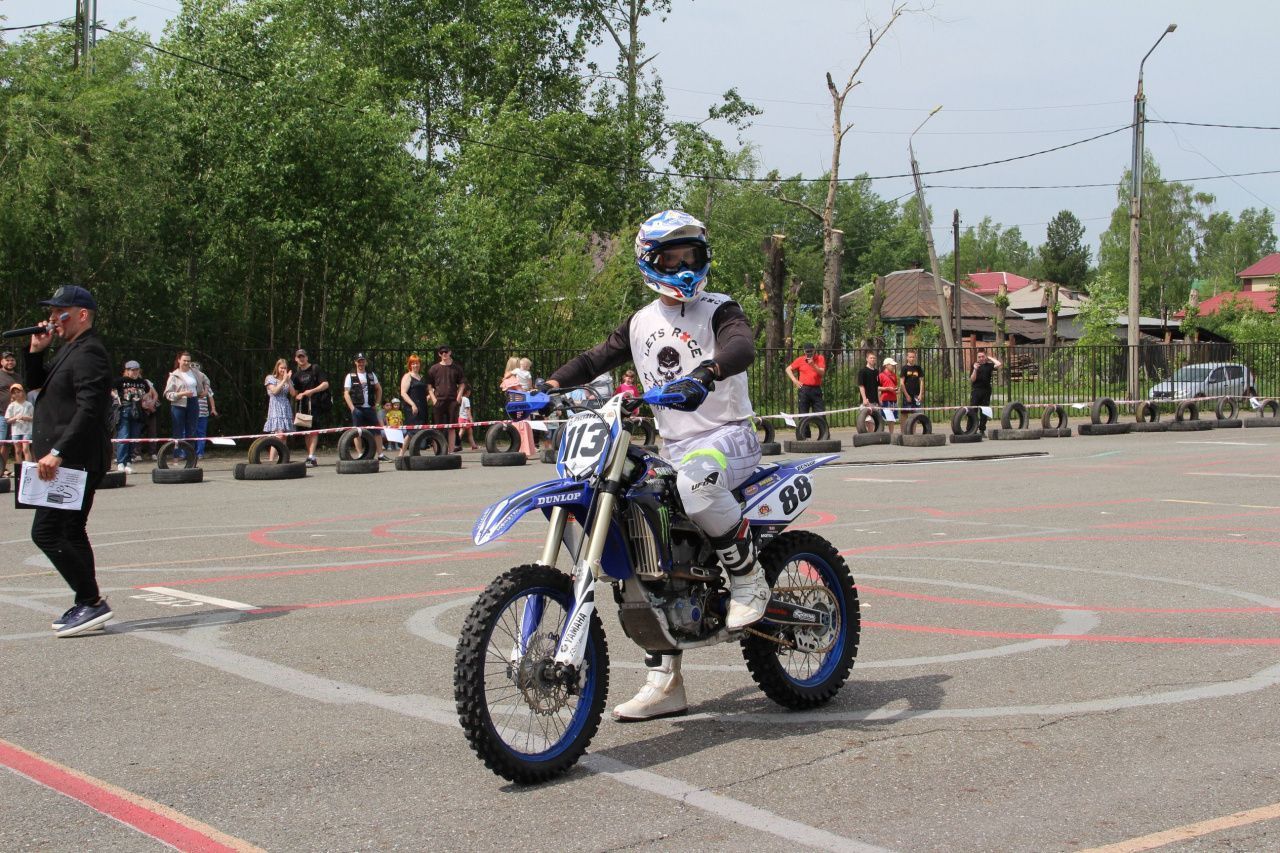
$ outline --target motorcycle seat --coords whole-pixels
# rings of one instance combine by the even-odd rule
[[[780,467],[777,463],[766,463],[757,467],[755,471],[745,481],[731,492],[740,503],[744,501],[744,497],[743,493],[745,489],[770,475]]]

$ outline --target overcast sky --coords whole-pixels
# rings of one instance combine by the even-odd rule
[[[1280,54],[1274,38],[1280,30],[1280,4],[1272,0],[1042,0],[937,0],[928,13],[903,16],[868,61],[846,106],[845,120],[855,125],[844,143],[841,174],[891,175],[908,171],[907,137],[935,105],[944,106],[914,138],[921,170],[950,168],[1021,155],[1099,134],[1130,123],[1139,62],[1170,22],[1178,25],[1145,63],[1148,119],[1280,127]],[[866,48],[868,21],[884,23],[891,5],[877,0],[674,0],[675,10],[664,23],[650,18],[644,33],[675,118],[701,118],[718,94],[731,87],[764,111],[743,138],[755,146],[764,167],[817,178],[829,167],[831,110],[824,74],[842,84]],[[1032,246],[1043,242],[1045,225],[1059,209],[1071,209],[1085,224],[1096,260],[1097,238],[1115,205],[1115,187],[1130,162],[1132,135],[1124,131],[1104,139],[1019,162],[926,177],[940,251],[949,251],[951,211],[959,208],[963,226],[989,216],[1006,227],[1018,225]],[[1280,168],[1280,131],[1185,127],[1149,123],[1145,140],[1166,178],[1200,178]],[[1197,189],[1215,194],[1218,208],[1234,214],[1247,207],[1280,209],[1280,174],[1193,181]],[[129,17],[158,37],[178,0],[98,0],[99,19],[110,25]],[[35,23],[75,13],[75,0],[0,0],[8,25]],[[1100,188],[1036,190],[948,188],[1083,183],[1108,184]],[[895,198],[911,191],[910,179],[887,179],[875,185],[882,197]]]

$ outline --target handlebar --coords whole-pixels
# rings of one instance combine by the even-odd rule
[[[555,401],[566,397],[572,392],[586,389],[590,386],[573,386],[561,388],[553,388],[548,391],[508,392],[509,398],[505,408],[509,415],[541,413],[551,407]],[[629,396],[624,398],[621,405],[625,414],[633,414],[643,405],[665,407],[684,402],[685,398],[683,394],[675,393],[664,393],[660,386],[647,390],[641,397]]]

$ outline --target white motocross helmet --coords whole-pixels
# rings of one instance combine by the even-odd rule
[[[694,299],[705,287],[710,268],[711,252],[703,223],[683,211],[666,210],[650,217],[641,225],[635,241],[636,262],[648,287],[659,294],[684,302]]]

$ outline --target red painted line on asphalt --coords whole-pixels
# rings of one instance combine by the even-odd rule
[[[1066,611],[1107,612],[1141,614],[1280,614],[1280,607],[1200,608],[1155,608],[1108,606],[1061,605],[1027,602],[1012,602],[966,599],[907,592],[858,584],[858,591],[884,596],[937,603],[999,608]]]
[[[0,764],[19,775],[86,805],[100,813],[180,851],[232,851],[244,853],[261,849],[244,841],[225,834],[203,823],[170,808],[40,756],[0,739]]]
[[[988,631],[925,625],[891,623],[863,620],[860,626],[920,633],[941,634],[998,639],[1057,640],[1102,643],[1131,643],[1142,644],[1275,646],[1280,644],[1280,638],[1274,637],[1250,638],[1186,637],[1165,637],[1110,635],[1076,635],[1018,632]]]
[[[443,590],[426,591],[353,599],[261,607],[247,612],[256,614],[284,612],[302,609],[313,609],[394,601],[468,593],[474,593],[482,591],[485,587],[468,587]]]
[[[1263,510],[1247,512],[1227,513],[1197,516],[1180,516],[1157,519],[1113,523],[1094,525],[1094,529],[1133,529],[1145,527],[1155,527],[1172,524],[1182,525],[1188,523],[1197,523],[1210,521],[1243,518],[1273,517],[1280,514],[1280,510]],[[1201,528],[1182,528],[1185,529],[1218,529],[1211,526]],[[1243,528],[1233,528],[1223,527],[1222,530],[1234,530]]]
[[[439,563],[462,559],[503,558],[512,556],[509,552],[483,552],[482,554],[474,553],[431,555],[402,560],[282,570],[188,579],[176,579],[164,582],[152,581],[133,588],[142,589],[148,586],[165,586],[177,588],[190,585],[219,583],[227,581],[268,579],[273,578],[383,568],[402,568],[425,562]]]

